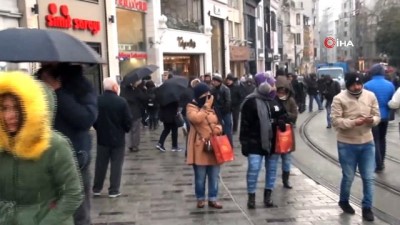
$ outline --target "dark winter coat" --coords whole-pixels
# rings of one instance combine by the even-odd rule
[[[214,97],[214,107],[218,116],[223,116],[231,112],[231,96],[230,89],[226,86],[223,84],[222,84],[218,87],[214,87],[211,92]]]
[[[257,106],[255,98],[253,98],[248,100],[243,104],[241,113],[240,130],[240,135],[239,139],[242,146],[242,155],[248,156],[249,154],[266,155],[267,153],[266,151],[262,150],[261,137],[260,121],[258,115]],[[273,133],[271,141],[271,149],[270,154],[274,153],[275,145],[276,132],[278,124],[278,121],[282,122],[289,122],[288,120],[286,111],[283,106],[273,99],[267,102],[271,113],[272,127]]]
[[[97,101],[97,96],[94,91],[93,88],[88,80],[82,76],[78,76],[77,79],[80,79],[81,84],[85,84],[87,92],[84,95],[80,96],[75,95],[72,91],[64,87],[60,88],[55,91],[57,98],[57,109],[55,119],[54,128],[69,138],[77,155],[79,163],[81,168],[86,167],[90,160],[91,142],[92,139],[89,131],[95,122],[98,116]]]
[[[179,102],[173,102],[169,104],[164,106],[162,106],[160,107],[159,116],[160,121],[161,121],[164,123],[175,123],[176,120],[175,119],[178,112],[179,104]]]
[[[154,87],[149,89],[148,89],[146,93],[147,97],[147,101],[146,106],[145,106],[148,113],[154,113],[158,111],[160,106],[156,99],[156,92],[155,94],[156,88]]]
[[[179,107],[182,108],[182,112],[181,112],[183,116],[186,116],[187,112],[187,104],[191,103],[193,101],[194,97],[194,93],[193,88],[190,87],[189,86],[181,96],[179,103]]]
[[[103,95],[99,96],[98,101],[98,109],[99,113],[98,118],[94,126],[96,130],[97,134],[97,143],[100,145],[110,147],[120,147],[125,145],[125,133],[129,132],[131,128],[132,124],[132,116],[128,104],[124,98],[120,97],[115,93],[111,91],[105,91]]]
[[[317,95],[319,91],[318,86],[318,84],[316,78],[308,78],[305,80],[307,87],[307,93],[310,95]]]
[[[244,95],[239,85],[238,85],[234,83],[232,85],[228,86],[226,86],[230,89],[231,103],[231,108],[239,108],[241,104],[243,99],[244,99]]]
[[[142,109],[143,111],[145,105],[147,104],[148,98],[146,94],[142,88],[133,88],[130,86],[121,87],[121,97],[125,98],[127,101],[130,108],[131,114],[132,112],[132,117],[134,121],[142,118]]]
[[[298,108],[296,103],[293,97],[293,93],[291,90],[291,85],[290,81],[285,78],[286,79],[277,79],[276,83],[276,87],[279,88],[285,88],[289,94],[286,100],[280,100],[277,96],[277,101],[283,105],[287,113],[291,123],[295,123],[297,119],[298,115]]]
[[[335,81],[336,80],[333,80],[326,82],[325,87],[326,88],[323,92],[324,97],[327,101],[331,103],[333,100],[334,96],[335,96],[341,92],[341,88],[339,82]]]

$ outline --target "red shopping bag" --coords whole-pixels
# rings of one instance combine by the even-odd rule
[[[281,129],[277,128],[276,136],[275,149],[275,153],[278,154],[284,154],[288,153],[292,151],[294,146],[294,139],[293,132],[292,128],[290,124],[286,124],[286,130],[287,131],[283,132],[279,130]]]
[[[210,138],[210,140],[212,147],[214,153],[218,164],[222,164],[226,162],[233,161],[234,159],[234,152],[229,140],[227,136],[225,135],[217,136],[215,135]]]

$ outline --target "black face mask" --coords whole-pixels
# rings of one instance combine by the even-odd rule
[[[198,99],[195,99],[195,100],[197,103],[199,107],[203,107],[207,99],[210,95],[209,95],[202,97]]]

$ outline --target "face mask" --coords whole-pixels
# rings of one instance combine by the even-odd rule
[[[287,95],[279,97],[280,100],[284,101],[288,99],[288,96]]]

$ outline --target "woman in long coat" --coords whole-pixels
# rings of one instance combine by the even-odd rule
[[[81,203],[83,198],[81,181],[77,164],[73,154],[72,147],[67,139],[59,133],[52,130],[51,125],[54,112],[54,98],[53,94],[31,76],[20,72],[0,73],[0,199],[0,224],[11,225],[73,225],[73,214]]]
[[[213,103],[213,96],[211,95],[209,87],[206,84],[202,83],[195,86],[194,91],[194,100],[187,105],[187,117],[193,129],[190,129],[188,137],[187,154],[187,164],[193,165],[195,180],[195,192],[197,200],[197,207],[202,209],[205,205],[205,189],[206,177],[208,177],[208,203],[209,207],[220,209],[223,208],[221,204],[217,202],[220,167],[217,162],[214,154],[211,149],[209,149],[207,143],[211,136],[220,134],[222,131],[222,127],[219,123],[218,117],[212,107]]]

